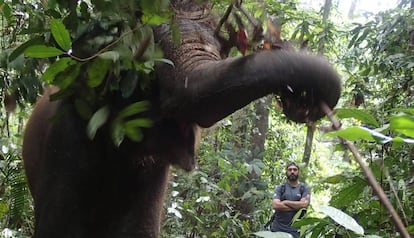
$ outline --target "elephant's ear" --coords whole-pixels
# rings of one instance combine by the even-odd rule
[[[183,138],[184,146],[183,144],[182,153],[183,153],[182,157],[178,158],[178,161],[171,161],[174,162],[172,163],[177,165],[181,168],[187,171],[189,171],[193,170],[196,164],[196,151],[199,145],[199,143],[201,135],[201,131],[200,127],[195,124],[191,124],[193,125],[188,125],[182,126]]]
[[[184,123],[184,122],[169,121],[163,123],[161,137],[159,138],[160,146],[161,153],[163,158],[167,159],[168,163],[179,167],[187,171],[193,170],[196,164],[195,154],[200,138],[201,134],[201,130],[199,126],[195,124]]]

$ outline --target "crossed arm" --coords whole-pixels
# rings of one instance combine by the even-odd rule
[[[310,193],[307,196],[298,201],[294,201],[286,200],[282,201],[279,199],[273,199],[272,204],[272,208],[279,211],[289,211],[298,210],[302,208],[306,208],[309,204]]]

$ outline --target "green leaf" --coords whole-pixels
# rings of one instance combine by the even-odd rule
[[[324,220],[319,218],[313,217],[305,217],[299,220],[295,220],[292,226],[299,227],[307,225],[313,225],[317,224],[322,223],[327,225],[329,223]]]
[[[69,97],[74,94],[74,90],[70,88],[69,88],[65,90],[60,90],[57,92],[51,95],[50,96],[50,100],[52,101],[61,100]]]
[[[379,124],[377,120],[370,114],[365,112],[365,111],[357,109],[336,109],[336,115],[340,118],[354,118],[362,122],[375,127],[379,127]]]
[[[122,121],[120,120],[114,120],[112,123],[111,127],[111,131],[112,139],[114,144],[119,147],[119,146],[122,142],[124,140],[125,134],[125,130],[122,124]]]
[[[409,225],[407,228],[407,231],[413,233],[414,233],[414,223],[413,225]]]
[[[410,137],[414,138],[414,118],[413,116],[405,115],[397,115],[399,116],[394,116],[390,118],[390,128],[398,132]]]
[[[4,3],[3,0],[0,4],[1,15],[3,16],[9,21],[11,20],[13,15],[12,12],[12,11],[9,5]]]
[[[169,21],[169,17],[167,15],[166,17],[154,14],[153,15],[145,14],[142,16],[142,20],[144,24],[152,25],[156,26],[157,25],[161,25],[159,24],[165,23]]]
[[[99,57],[106,60],[111,60],[115,62],[116,61],[119,59],[120,55],[117,51],[108,51],[103,53],[98,56]]]
[[[146,118],[138,118],[140,119],[136,119],[128,121],[125,124],[126,127],[135,128],[148,128],[152,126],[153,124],[151,120]]]
[[[63,50],[67,51],[69,50],[71,46],[71,42],[70,35],[63,22],[57,19],[51,19],[51,23],[50,26],[53,37],[57,43]]]
[[[137,142],[142,140],[143,136],[141,131],[140,128],[147,128],[151,127],[153,123],[152,122],[150,119],[142,118],[138,118],[140,119],[136,119],[128,121],[124,124],[125,132],[126,135],[132,140]]]
[[[341,174],[337,175],[331,176],[323,180],[325,181],[322,181],[328,183],[333,184],[337,184],[343,182],[345,180],[349,179],[350,178],[346,178],[344,175]]]
[[[8,208],[7,203],[1,200],[0,201],[0,218],[3,218],[4,214],[5,216],[8,210]]]
[[[283,232],[278,232],[262,231],[258,231],[260,232],[255,232],[254,235],[265,238],[293,238],[291,234]]]
[[[34,45],[26,48],[24,52],[25,56],[35,58],[44,58],[55,57],[66,53],[61,50],[54,47],[50,47],[43,45]]]
[[[123,118],[137,114],[144,111],[148,110],[150,103],[147,101],[142,101],[138,102],[131,104],[125,108],[119,113],[118,118]]]
[[[362,193],[367,185],[365,181],[357,177],[351,185],[343,189],[337,193],[332,197],[331,205],[342,208],[343,207],[348,205],[359,198]]]
[[[327,224],[323,223],[320,223],[318,224],[314,227],[312,229],[312,233],[310,237],[311,238],[315,238],[324,237],[324,232],[326,228]]]
[[[331,218],[340,225],[351,231],[356,232],[354,233],[359,234],[363,235],[364,234],[364,230],[352,217],[338,209],[330,206],[325,205],[321,205],[320,208],[322,213],[323,213]]]
[[[129,126],[125,124],[124,126],[125,130],[125,135],[127,135],[127,137],[133,141],[138,142],[142,140],[143,136],[143,135],[140,129],[136,127]]]
[[[396,143],[400,143],[401,146],[404,143],[414,144],[414,139],[404,138],[398,137],[396,137],[392,139],[392,142]]]
[[[108,106],[104,106],[94,113],[89,122],[87,126],[87,134],[90,139],[93,139],[95,136],[98,129],[104,125],[108,118],[110,113],[109,107]]]
[[[138,80],[139,75],[137,71],[133,70],[128,70],[124,75],[121,80],[119,85],[121,93],[123,98],[127,98],[131,96],[134,92],[137,86]]]
[[[85,101],[80,99],[76,99],[75,101],[75,105],[76,109],[79,114],[83,119],[87,119],[91,118],[92,114],[92,111],[89,105]]]
[[[101,85],[104,79],[107,74],[109,67],[111,63],[109,60],[107,60],[100,58],[95,58],[89,66],[87,70],[88,80],[87,79],[88,86],[93,88],[97,87]]]
[[[45,42],[43,40],[41,37],[36,37],[32,39],[31,39],[17,47],[10,55],[9,57],[9,61],[12,61],[22,54],[29,46],[38,45],[39,45]]]
[[[75,65],[71,65],[67,68],[63,72],[56,76],[54,82],[53,80],[53,84],[57,86],[62,90],[68,88],[75,80],[78,76],[80,72],[80,64],[73,64]]]
[[[76,64],[76,61],[75,61],[68,57],[64,58],[62,58],[56,61],[51,65],[49,66],[42,76],[41,79],[49,84],[52,84],[58,74],[64,71],[69,67],[72,65]]]
[[[389,142],[393,139],[380,133],[370,129],[363,127],[351,127],[349,128],[343,129],[338,131],[332,132],[327,133],[326,135],[331,136],[337,136],[347,140],[353,141],[360,140],[366,140],[372,142],[387,143]]]

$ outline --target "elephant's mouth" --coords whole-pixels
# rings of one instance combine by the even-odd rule
[[[300,123],[305,123],[315,121],[319,119],[324,116],[324,113],[320,107],[320,102],[315,100],[316,96],[314,90],[294,90],[288,86],[286,91],[281,93],[281,100],[284,113],[288,119]]]

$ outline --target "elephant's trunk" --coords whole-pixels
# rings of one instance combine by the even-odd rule
[[[277,50],[273,51],[264,51],[244,57],[231,58],[223,60],[215,60],[205,61],[184,72],[184,80],[177,80],[172,84],[164,80],[163,90],[165,98],[162,107],[164,113],[176,118],[196,123],[203,127],[208,127],[246,105],[253,100],[264,96],[270,93],[280,94],[284,103],[284,110],[289,119],[300,122],[314,121],[325,115],[319,108],[319,103],[323,99],[331,108],[337,103],[341,89],[339,76],[327,62],[319,57],[313,56],[308,54]]]

